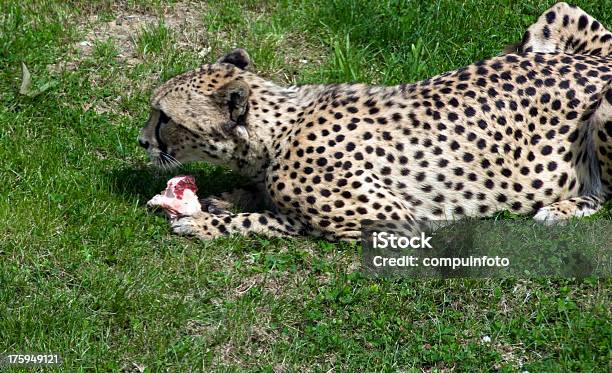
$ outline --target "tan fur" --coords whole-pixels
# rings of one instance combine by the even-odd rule
[[[429,220],[487,216],[503,208],[520,214],[535,213],[538,220],[555,220],[591,214],[609,197],[612,174],[606,151],[611,147],[607,137],[597,136],[611,119],[606,99],[609,87],[611,59],[597,43],[597,49],[587,45],[582,50],[601,52],[587,55],[526,53],[500,56],[419,82],[391,87],[371,86],[361,84],[313,85],[284,88],[243,69],[250,63],[247,53],[239,49],[220,59],[221,63],[206,65],[165,82],[152,96],[152,115],[139,140],[157,163],[171,163],[164,159],[183,161],[202,160],[224,165],[252,179],[255,187],[249,198],[264,202],[268,211],[236,214],[227,211],[234,205],[210,199],[206,212],[173,222],[175,232],[209,238],[234,232],[242,234],[257,233],[276,236],[305,234],[345,240],[359,239],[362,220]],[[245,193],[234,193],[229,198],[244,198]],[[559,27],[563,24],[547,21],[547,25]],[[548,30],[562,36],[562,30]]]

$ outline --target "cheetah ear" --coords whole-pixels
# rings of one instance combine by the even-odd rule
[[[237,48],[217,60],[217,63],[226,63],[231,64],[241,69],[245,69],[251,65],[251,60],[247,52],[243,49]]]
[[[229,112],[230,120],[222,126],[227,133],[234,133],[244,138],[248,133],[247,128],[246,117],[249,108],[248,103],[250,92],[249,86],[242,80],[234,80],[221,87],[214,95],[215,101],[220,108]]]
[[[226,107],[230,114],[230,120],[239,124],[244,121],[244,118],[248,110],[248,100],[250,93],[249,87],[245,81],[241,80],[234,80],[219,88],[214,94],[217,104],[221,107]]]

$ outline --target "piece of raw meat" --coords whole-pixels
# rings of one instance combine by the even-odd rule
[[[152,207],[159,207],[165,210],[171,220],[183,216],[190,216],[201,210],[201,206],[196,194],[197,189],[194,177],[189,175],[183,175],[174,177],[168,181],[166,189],[147,202],[147,206]]]

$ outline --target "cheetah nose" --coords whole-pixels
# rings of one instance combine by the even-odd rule
[[[148,149],[150,144],[149,142],[140,138],[138,138],[139,145],[145,149]]]

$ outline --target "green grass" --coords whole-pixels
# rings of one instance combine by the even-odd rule
[[[22,2],[0,1],[0,288],[0,351],[57,351],[64,357],[66,371],[113,371],[140,366],[149,371],[329,371],[432,371],[453,369],[457,371],[604,371],[610,367],[612,281],[608,280],[371,280],[358,274],[358,246],[307,239],[222,238],[212,242],[200,242],[171,235],[166,219],[147,212],[143,203],[162,189],[169,174],[151,168],[135,139],[148,114],[148,98],[152,88],[169,77],[215,59],[233,46],[244,46],[253,57],[257,73],[283,83],[359,81],[386,84],[415,81],[497,54],[505,44],[519,40],[525,28],[553,2],[527,1],[393,1],[335,0],[210,2],[198,8],[193,25],[180,30],[161,19],[131,34],[133,61],[121,60],[123,42],[111,39],[94,41],[91,53],[82,53],[79,45],[91,31],[123,14],[171,14],[173,8],[160,1],[129,0],[121,3],[41,0]],[[237,186],[244,181],[227,171],[204,164],[194,164],[181,171],[195,174],[203,195]],[[577,3],[607,26],[612,26],[612,3],[581,1]],[[46,88],[34,98],[19,95],[22,60],[30,68],[33,88]],[[594,218],[612,219],[611,202]],[[87,17],[98,14],[100,23],[87,24]],[[507,212],[498,217],[517,218]]]
[[[161,23],[144,28],[137,36],[135,41],[137,50],[139,54],[145,57],[149,54],[157,55],[162,54],[168,50],[173,40],[173,36],[171,31],[164,23],[160,22]]]

